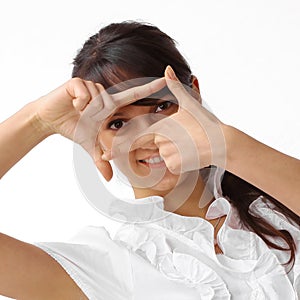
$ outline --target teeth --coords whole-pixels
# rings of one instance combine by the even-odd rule
[[[150,164],[154,164],[159,163],[163,161],[163,158],[159,156],[155,157],[148,159],[143,160],[143,162],[149,163]]]

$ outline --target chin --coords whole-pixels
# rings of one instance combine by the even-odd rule
[[[156,184],[148,188],[143,189],[146,190],[150,190],[153,195],[164,196],[176,188],[178,188],[180,184],[184,182],[186,178],[186,176],[182,174],[181,176],[175,175],[168,171],[167,171],[164,177]]]
[[[187,174],[176,175],[172,173],[167,169],[165,165],[155,170],[161,170],[165,172],[162,178],[158,182],[153,180],[153,185],[150,185],[151,179],[150,177],[142,179],[148,175],[149,175],[149,168],[143,164],[138,163],[134,160],[130,160],[131,174],[128,170],[128,165],[120,163],[116,164],[118,168],[127,178],[135,191],[140,190],[141,194],[150,195],[154,195],[163,196],[167,194],[176,188],[178,188],[187,178]],[[135,179],[133,175],[137,176]]]
[[[172,174],[168,172],[170,174],[166,174],[166,176],[158,183],[152,187],[152,189],[157,191],[162,192],[164,191],[167,192],[172,190],[178,185],[179,181],[179,176]]]

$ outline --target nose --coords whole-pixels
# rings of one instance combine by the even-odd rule
[[[144,114],[146,115],[142,115],[135,118],[134,123],[135,121],[135,126],[138,126],[138,128],[143,129],[141,130],[146,129],[156,122],[154,119],[154,116],[150,116],[153,114]]]
[[[150,141],[149,141],[142,146],[141,145],[140,149],[147,150],[154,150],[158,149],[157,145],[155,144],[153,140],[152,140]]]
[[[137,116],[129,121],[131,124],[130,129],[134,129],[135,130],[131,133],[137,132],[141,132],[147,129],[152,125],[162,119],[162,118],[161,114],[156,114],[150,113],[152,114],[146,114]]]
[[[140,133],[146,130],[152,125],[163,118],[163,117],[165,117],[160,114],[145,114],[147,115],[140,116],[136,119],[136,123],[135,125],[139,132]],[[142,149],[155,150],[158,148],[156,144],[155,145],[154,140],[153,140],[146,142],[143,146],[139,147]]]
[[[147,114],[141,115],[135,117],[129,121],[127,125],[117,131],[117,133],[114,138],[114,143],[119,144],[128,145],[129,149],[131,149],[132,144],[139,138],[143,136],[144,134],[149,135],[150,131],[148,130],[150,126],[161,119],[162,119],[162,116],[157,116],[161,114]],[[137,148],[155,150],[158,148],[153,139],[148,140]]]

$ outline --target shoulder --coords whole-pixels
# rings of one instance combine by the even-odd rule
[[[15,299],[64,299],[86,299],[84,294],[80,289],[57,262],[38,247],[13,238],[0,233],[0,264],[1,268],[0,277],[0,294],[8,296]]]
[[[132,280],[130,254],[128,249],[117,242],[112,240],[107,230],[103,227],[88,226],[82,230],[67,243],[56,242],[38,243],[36,245],[47,253],[58,262],[80,288],[85,293],[89,299],[98,299],[102,297],[107,300],[112,299],[126,299],[132,289]]]
[[[286,263],[289,259],[290,251],[283,251],[275,249],[270,249],[276,256],[282,265],[285,266],[286,270],[289,274],[292,279],[292,283],[296,291],[300,296],[300,224],[298,224],[294,221],[290,219],[279,211],[277,207],[269,200],[263,197],[260,197],[252,203],[249,208],[250,212],[255,215],[263,218],[266,220],[277,229],[283,231],[288,231],[294,241],[295,245],[295,261],[291,269],[291,265],[286,265]],[[280,244],[280,240],[276,236],[273,240]]]
[[[253,201],[249,207],[249,212],[254,215],[262,217],[272,224],[274,227],[280,230],[288,230],[292,235],[295,234],[299,239],[300,229],[300,224],[298,224],[294,221],[290,219],[281,212],[280,211],[276,206],[276,205],[266,198],[262,196],[261,196],[254,201]]]

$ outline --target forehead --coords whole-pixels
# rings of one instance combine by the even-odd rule
[[[128,104],[130,105],[123,106],[116,109],[116,110],[110,117],[124,116],[125,115],[141,113],[147,112],[149,109],[149,105],[146,106],[142,105],[138,105]]]
[[[138,115],[146,114],[151,113],[153,112],[153,108],[166,101],[175,103],[177,106],[177,103],[176,98],[172,95],[165,95],[162,99],[146,98],[142,99],[130,104],[118,107],[106,120],[107,121],[118,118],[118,117],[123,118],[132,118]]]

